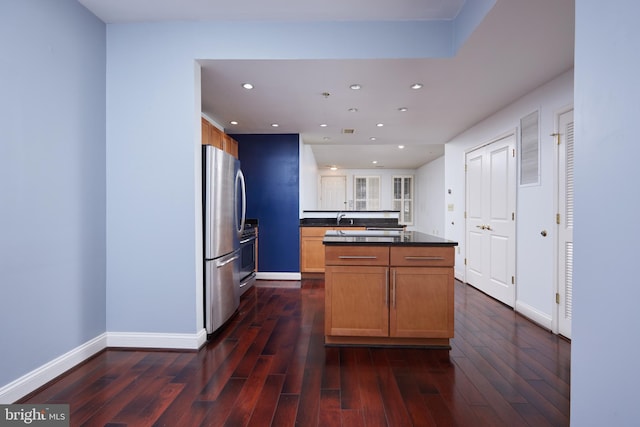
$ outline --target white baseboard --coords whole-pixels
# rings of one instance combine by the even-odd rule
[[[288,273],[286,272],[256,272],[256,279],[259,280],[301,280],[301,273],[297,272],[293,273],[293,272]]]
[[[0,388],[0,404],[10,404],[30,393],[102,350],[106,348],[107,338],[107,334],[103,333],[97,337],[39,367],[8,384]]]
[[[516,301],[515,310],[519,313],[528,318],[542,327],[551,330],[552,328],[552,319],[548,314],[543,313],[529,305],[518,301]]]
[[[107,347],[120,347],[165,349],[198,350],[206,341],[206,329],[201,329],[198,333],[194,334],[168,333],[146,333],[124,332],[107,332]]]
[[[189,350],[197,350],[205,344],[207,339],[206,329],[202,328],[197,334],[134,333],[106,332],[53,360],[45,364],[4,386],[0,387],[0,404],[11,404],[42,386],[105,348],[113,347],[147,348]]]

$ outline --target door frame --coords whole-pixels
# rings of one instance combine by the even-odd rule
[[[561,225],[556,222],[556,231],[554,234],[554,240],[553,244],[554,250],[554,270],[552,292],[551,298],[553,302],[554,308],[552,311],[551,329],[554,334],[559,334],[559,323],[561,313],[562,305],[556,302],[556,295],[560,293],[560,288],[561,284],[559,280],[560,266],[559,230]],[[554,158],[554,165],[553,186],[554,190],[553,203],[554,212],[558,215],[560,207],[559,204],[560,191],[559,187],[560,179],[560,158],[559,145],[556,139],[555,143]],[[554,139],[559,138],[560,128],[560,117],[564,114],[574,110],[574,104],[568,104],[554,111],[554,134],[551,135]]]

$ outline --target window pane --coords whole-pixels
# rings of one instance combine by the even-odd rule
[[[399,222],[405,225],[413,225],[413,210],[414,206],[413,201],[413,176],[392,176],[393,195],[392,202],[394,210],[400,211],[400,215]]]
[[[404,220],[407,224],[412,222],[412,203],[409,201],[405,201],[404,204],[404,209],[403,214]]]
[[[354,188],[355,210],[374,210],[379,209],[380,203],[379,199],[380,197],[380,177],[375,176],[371,177],[366,177],[360,176],[358,177],[354,177]]]
[[[356,199],[364,199],[366,196],[366,179],[362,178],[356,178]]]
[[[400,199],[402,196],[402,179],[400,178],[394,178],[394,199]]]

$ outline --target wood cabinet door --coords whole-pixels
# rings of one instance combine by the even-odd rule
[[[223,134],[224,146],[224,151],[225,151],[230,154],[236,158],[238,158],[238,142],[230,136],[226,134]]]
[[[202,145],[209,145],[210,143],[210,129],[211,125],[206,119],[202,118],[201,119],[201,135]]]
[[[412,337],[451,338],[454,334],[454,299],[453,268],[435,267],[424,268],[418,267],[399,267],[391,269],[390,288],[390,337]]]
[[[301,240],[301,272],[314,273],[322,273],[325,269],[325,258],[323,241],[323,237],[303,237]]]
[[[207,120],[205,118],[201,118],[201,127],[202,137],[201,135],[203,145],[212,145],[220,149],[223,149],[223,137],[224,133],[217,128]]]
[[[388,290],[388,267],[327,266],[325,273],[325,334],[336,336],[356,336],[387,337],[389,333]]]
[[[220,149],[224,149],[223,137],[224,139],[224,133],[216,127],[212,125],[210,125],[210,136],[209,141],[210,139],[210,144]]]
[[[300,251],[301,261],[301,273],[323,273],[325,270],[325,250],[323,242],[325,231],[333,229],[330,227],[302,227],[301,230]]]

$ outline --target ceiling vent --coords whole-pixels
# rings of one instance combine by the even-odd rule
[[[342,129],[342,133],[345,134],[352,134],[356,131],[354,129],[344,128],[346,129]]]

